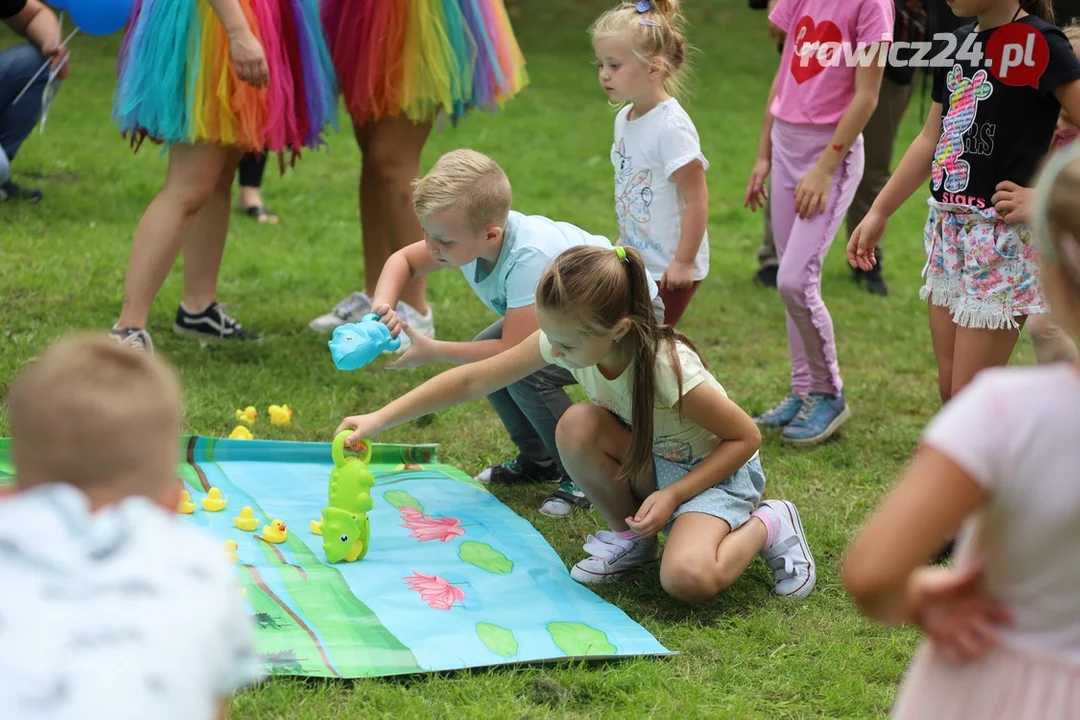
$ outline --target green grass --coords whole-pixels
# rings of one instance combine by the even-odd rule
[[[913,633],[871,626],[858,615],[838,582],[838,562],[849,539],[896,475],[938,404],[933,358],[919,288],[924,193],[919,193],[895,216],[889,232],[886,269],[892,296],[871,297],[852,284],[839,237],[826,264],[824,289],[834,320],[853,419],[833,443],[813,449],[789,449],[768,435],[762,451],[769,495],[797,501],[819,564],[818,590],[806,601],[795,605],[770,598],[768,569],[756,562],[730,592],[702,607],[684,607],[664,595],[654,577],[598,591],[682,655],[672,659],[468,672],[403,679],[329,683],[280,678],[233,701],[235,717],[273,718],[372,717],[866,717],[886,714],[917,639]],[[289,429],[262,427],[262,437],[326,441],[343,415],[374,409],[440,370],[338,372],[331,363],[325,339],[310,333],[305,324],[358,285],[362,263],[356,197],[358,151],[349,132],[332,135],[327,151],[307,154],[292,173],[267,176],[264,195],[284,221],[276,228],[234,218],[219,292],[245,324],[266,336],[263,348],[203,348],[172,335],[168,328],[183,290],[179,263],[154,305],[150,327],[160,352],[178,367],[186,386],[188,433],[228,435],[236,408],[286,402],[298,412]],[[29,139],[14,166],[21,182],[42,187],[47,197],[40,206],[0,205],[0,380],[7,381],[53,338],[72,328],[108,328],[118,311],[132,233],[144,209],[163,182],[165,160],[152,145],[133,155],[109,119],[117,38],[77,37],[73,43],[73,74],[53,106],[46,133]],[[776,53],[764,30],[765,15],[734,1],[692,8],[690,38],[697,49],[689,108],[710,159],[712,271],[681,327],[699,342],[723,384],[747,411],[758,412],[786,394],[788,358],[782,306],[776,294],[751,285],[762,220],[741,207]],[[586,29],[606,1],[514,2],[509,3],[532,79],[532,85],[499,116],[473,115],[458,128],[432,136],[424,155],[424,168],[446,150],[465,145],[490,154],[504,166],[514,186],[516,209],[572,222],[610,237],[614,232],[610,149],[613,114],[597,86]],[[441,442],[440,458],[471,473],[512,454],[512,447],[490,407],[481,401],[387,432],[380,441]],[[466,341],[493,320],[456,272],[445,272],[430,283],[440,337]],[[525,489],[498,494],[539,529],[568,564],[580,558],[582,537],[602,524],[595,512],[559,522],[536,513],[543,490]],[[918,95],[905,118],[898,145],[907,145],[920,124]],[[1017,354],[1022,363],[1032,355],[1026,339]],[[8,434],[7,417],[0,413],[0,437]]]

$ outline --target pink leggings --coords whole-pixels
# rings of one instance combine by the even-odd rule
[[[811,392],[838,395],[842,389],[832,320],[821,296],[821,281],[823,261],[854,197],[864,170],[863,137],[859,136],[836,171],[824,211],[804,220],[797,217],[795,207],[795,188],[825,150],[831,141],[836,126],[795,125],[775,119],[772,130],[772,171],[770,195],[771,219],[777,252],[780,259],[777,281],[779,291],[786,306],[788,338],[792,364],[792,390],[795,395],[805,395]]]

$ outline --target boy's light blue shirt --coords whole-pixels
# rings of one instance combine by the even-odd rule
[[[605,237],[591,234],[569,223],[555,221],[542,216],[527,216],[511,210],[503,236],[503,243],[497,263],[489,272],[485,272],[478,259],[461,267],[463,274],[478,297],[487,307],[500,316],[505,316],[508,310],[535,304],[535,292],[539,281],[549,262],[563,251],[578,245],[586,245],[613,248],[612,243]],[[655,299],[659,291],[653,279],[647,275],[650,288],[650,298]]]

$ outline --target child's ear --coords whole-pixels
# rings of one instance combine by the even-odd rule
[[[489,244],[494,244],[502,239],[504,231],[499,225],[489,225],[486,229],[486,239]]]

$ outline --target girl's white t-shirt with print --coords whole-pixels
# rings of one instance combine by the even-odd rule
[[[615,204],[621,244],[631,246],[641,252],[651,275],[658,281],[675,258],[681,236],[681,220],[685,203],[671,177],[676,171],[698,159],[706,171],[710,165],[702,152],[698,133],[689,115],[673,97],[661,103],[641,117],[629,120],[630,104],[621,109],[616,118],[611,158],[615,173]],[[705,279],[709,268],[709,244],[706,230],[693,264],[693,280]]]
[[[681,417],[677,403],[681,397],[703,383],[710,384],[726,397],[727,393],[721,384],[703,365],[697,354],[683,343],[678,343],[677,350],[682,376],[681,394],[676,372],[667,350],[662,348],[657,357],[655,382],[654,439],[653,454],[675,463],[691,464],[708,455],[720,442],[716,435],[688,418]],[[551,355],[551,343],[542,330],[539,335],[540,350],[545,360],[568,370],[595,405],[605,408],[628,426],[632,423],[632,364],[615,380],[606,379],[597,366],[585,368],[569,368]]]

